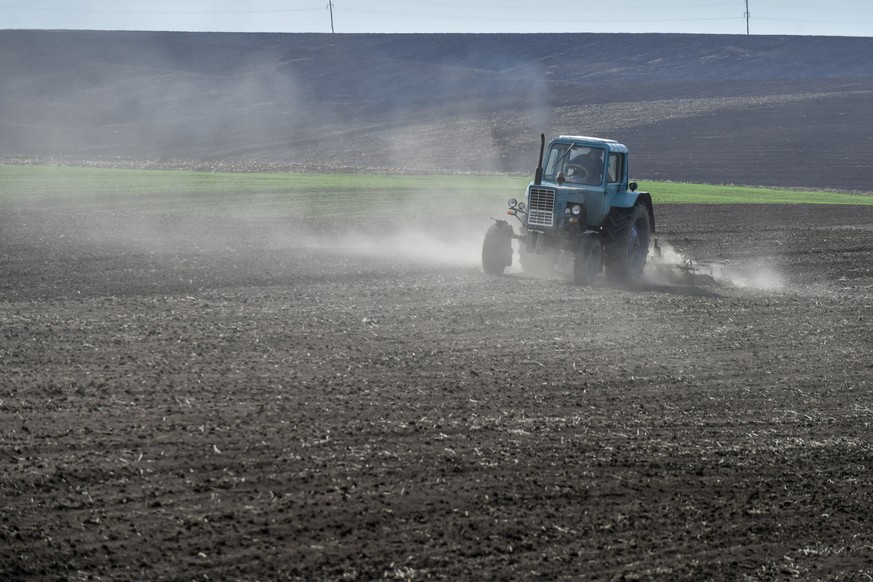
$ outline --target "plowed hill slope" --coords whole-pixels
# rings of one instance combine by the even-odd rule
[[[637,178],[866,190],[873,153],[873,38],[633,34],[419,35],[234,34],[67,31],[0,31],[0,156],[7,158],[56,158],[110,162],[149,159],[238,162],[333,169],[458,172],[506,171],[527,173],[534,166],[538,133],[580,133],[617,138],[630,144],[634,152],[633,172]]]

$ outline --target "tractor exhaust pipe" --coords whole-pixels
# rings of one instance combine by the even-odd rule
[[[535,178],[534,182],[537,186],[541,185],[543,176],[543,161],[545,141],[545,135],[543,132],[541,135],[541,143],[538,164],[535,174]]]

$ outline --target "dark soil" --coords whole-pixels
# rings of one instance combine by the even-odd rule
[[[657,208],[660,241],[725,273],[718,285],[649,280],[629,290],[602,282],[583,290],[560,278],[536,279],[517,273],[491,278],[472,262],[442,263],[401,253],[349,252],[349,246],[315,245],[309,228],[274,220],[165,219],[5,213],[0,224],[0,579],[346,580],[633,579],[869,580],[873,574],[873,448],[870,437],[873,366],[873,207],[676,207]],[[454,234],[430,225],[434,238]]]

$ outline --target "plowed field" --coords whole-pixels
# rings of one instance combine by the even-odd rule
[[[870,580],[873,564],[873,207],[665,207],[656,208],[660,243],[701,262],[717,283],[650,277],[637,287],[574,287],[562,278],[536,279],[514,271],[496,279],[483,274],[476,259],[487,218],[458,225],[421,224],[413,235],[385,224],[354,226],[360,237],[343,236],[335,223],[304,227],[289,221],[9,212],[0,220],[0,579],[335,580],[634,579]]]

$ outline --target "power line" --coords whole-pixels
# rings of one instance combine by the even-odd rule
[[[458,19],[458,15],[452,14],[442,15],[438,14],[420,14],[393,12],[374,10],[346,9],[346,12],[362,14],[393,16],[401,16],[406,18],[454,20]],[[640,20],[622,20],[624,24],[644,23],[699,22],[732,21],[741,20],[739,16],[726,17],[688,18],[648,18]],[[505,18],[489,16],[488,20],[494,22],[511,22],[526,23],[530,22],[553,23],[555,19],[543,18]],[[612,24],[616,22],[615,18],[604,18],[602,19],[585,19],[583,22],[597,24]],[[565,19],[562,23],[569,24],[580,22],[573,19]]]
[[[381,2],[405,5],[414,7],[425,6],[476,8],[523,9],[530,8],[527,6],[508,6],[504,3],[486,3],[476,2],[472,5],[468,2],[404,0],[378,0]],[[637,4],[625,5],[618,3],[612,2],[608,5],[600,6],[569,6],[561,8],[561,12],[572,11],[583,11],[599,10],[613,12],[622,9],[650,9],[654,7],[650,4]],[[676,8],[725,7],[724,0],[716,2],[702,3],[693,3],[683,2],[656,6],[657,9]]]
[[[750,37],[750,1],[743,0],[745,11],[739,15],[739,0],[660,0],[657,6],[638,0],[615,0],[607,5],[582,6],[578,3],[561,8],[561,19],[556,20],[534,6],[534,0],[379,0],[347,0],[337,8],[345,15],[354,15],[342,21],[345,27],[359,27],[368,20],[380,22],[378,27],[439,28],[452,21],[472,29],[514,28],[518,25],[524,30],[548,26],[549,31],[558,28],[566,31],[644,28],[648,30],[672,25],[676,28],[706,28],[740,32],[743,19]],[[128,2],[116,0],[91,0],[83,4],[19,0],[0,0],[0,13],[24,23],[28,20],[46,20],[71,22],[98,15],[117,21],[140,16],[172,21],[173,17],[195,19],[210,17],[211,26],[221,17],[238,25],[239,16],[247,16],[253,22],[269,19],[269,27],[288,20],[295,26],[315,26],[322,20],[325,7],[329,12],[331,32],[335,32],[335,2],[330,0],[324,5],[312,0],[268,3],[275,0],[225,0],[205,3],[201,0],[177,0],[173,3],[155,0]],[[866,15],[873,11],[873,4],[861,7],[855,5],[819,15],[824,6],[813,6],[814,0],[757,0],[756,5],[756,34],[761,34],[775,22],[787,27],[797,25],[840,26],[841,34],[847,30],[846,25],[868,29],[871,25]],[[851,3],[857,0],[834,0],[836,4]],[[673,9],[665,14],[663,9]]]
[[[318,8],[300,8],[257,10],[252,9],[240,10],[169,10],[165,11],[153,10],[128,10],[106,9],[65,8],[24,6],[0,4],[0,8],[7,10],[31,11],[57,13],[85,13],[133,15],[203,15],[226,14],[266,14],[300,12],[313,12],[322,10]]]
[[[760,4],[766,8],[775,7],[779,7],[791,9],[799,9],[822,10],[823,6],[819,5],[794,3],[788,4],[780,2],[775,2],[765,1]],[[842,12],[854,11],[855,12],[873,12],[873,7],[867,6],[868,7],[848,6],[844,7],[842,6],[838,9]]]

